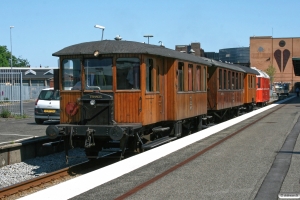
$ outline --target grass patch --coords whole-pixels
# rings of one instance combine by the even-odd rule
[[[11,112],[7,109],[2,109],[1,114],[0,112],[0,117],[5,118],[11,118],[12,116]]]

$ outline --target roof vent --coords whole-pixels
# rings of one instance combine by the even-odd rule
[[[114,39],[118,41],[122,40],[122,37],[119,35],[117,35]]]

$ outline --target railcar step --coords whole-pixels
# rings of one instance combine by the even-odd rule
[[[142,146],[143,149],[146,150],[154,148],[163,144],[167,143],[176,139],[176,137],[172,137],[166,136],[164,137],[163,137],[159,139],[153,141],[145,144],[143,145]]]
[[[158,126],[160,127],[156,127],[151,130],[154,132],[162,132],[170,129],[170,127],[164,127]]]

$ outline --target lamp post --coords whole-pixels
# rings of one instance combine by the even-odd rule
[[[14,26],[10,26],[10,37],[11,51],[11,57],[10,61],[11,69],[11,96],[10,94],[11,98],[11,102],[13,97],[13,95],[12,97],[13,89],[13,78],[12,63],[12,38],[11,31],[13,27],[14,29]]]
[[[10,37],[11,51],[11,61],[10,59],[11,68],[12,70],[12,38],[11,31],[13,27],[14,29],[14,26],[10,26]]]
[[[148,45],[149,43],[149,37],[153,37],[153,35],[144,35],[144,37],[148,37]]]
[[[103,36],[105,27],[104,26],[96,25],[93,27],[97,28],[102,29],[102,36],[101,40],[103,40]]]

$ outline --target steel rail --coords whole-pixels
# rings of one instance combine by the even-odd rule
[[[252,122],[243,127],[238,130],[215,143],[207,147],[199,152],[195,154],[183,161],[179,163],[167,170],[149,180],[139,185],[128,191],[122,195],[114,199],[117,200],[122,200],[136,193],[142,189],[162,178],[172,172],[183,166],[192,161],[206,152],[210,150],[227,140],[232,137],[251,126],[257,122],[261,120],[269,115],[285,106],[285,105],[286,104],[282,105],[272,111]]]
[[[78,167],[87,163],[88,162],[82,162],[84,163],[77,164],[73,166],[67,167],[41,176],[25,181],[9,186],[0,189],[0,199],[3,198],[9,197],[9,196],[17,194],[17,193],[25,191],[42,185],[48,183],[52,181],[58,180],[62,178],[67,176],[71,176],[70,172],[74,169],[72,168]]]

